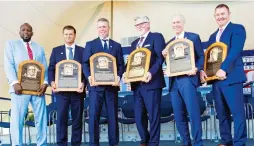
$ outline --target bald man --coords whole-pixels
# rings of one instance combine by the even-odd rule
[[[195,64],[196,68],[187,74],[169,78],[169,90],[171,97],[176,124],[178,130],[183,141],[183,146],[190,146],[192,145],[189,132],[188,121],[188,116],[190,119],[191,127],[191,131],[194,142],[193,143],[194,146],[203,146],[202,137],[202,130],[200,116],[201,115],[199,105],[199,100],[196,95],[197,91],[196,90],[200,83],[198,74],[196,73],[203,69],[204,55],[201,45],[201,41],[199,35],[194,33],[189,32],[185,32],[184,29],[185,20],[184,15],[178,14],[173,16],[172,23],[172,27],[175,32],[175,37],[172,38],[167,44],[177,39],[187,39],[193,42],[195,57]],[[162,53],[165,58],[168,52],[165,48]]]
[[[30,40],[33,35],[33,30],[31,24],[25,23],[20,26],[20,32],[19,32],[21,39],[13,41],[8,41],[6,44],[4,54],[4,68],[8,81],[10,88],[9,92],[11,96],[11,120],[10,125],[12,144],[14,146],[22,146],[23,140],[22,135],[23,137],[23,126],[25,115],[27,114],[28,108],[29,103],[31,103],[33,110],[35,120],[35,124],[37,131],[37,145],[41,146],[47,144],[47,117],[45,97],[44,94],[46,90],[48,81],[47,70],[47,66],[44,49],[38,44]],[[18,82],[18,77],[17,73],[18,73],[19,64],[26,60],[34,60],[39,62],[43,65],[45,69],[44,78],[44,83],[39,90],[39,95],[30,95],[26,94],[26,95],[22,94],[22,86]]]

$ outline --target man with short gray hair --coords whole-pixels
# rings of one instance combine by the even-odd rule
[[[201,45],[201,41],[199,35],[194,33],[184,31],[184,27],[185,21],[184,16],[180,14],[173,15],[172,23],[172,27],[175,32],[176,36],[171,39],[168,44],[173,41],[177,39],[187,39],[193,42],[195,57],[195,69],[191,71],[187,74],[169,78],[169,91],[173,108],[176,124],[178,130],[183,140],[183,146],[190,146],[192,145],[189,132],[188,121],[188,116],[191,124],[191,131],[194,142],[193,145],[196,146],[203,146],[202,137],[202,130],[200,116],[199,100],[197,96],[197,92],[196,90],[200,83],[199,78],[197,72],[203,69],[204,55]],[[164,49],[162,53],[165,58],[168,53],[168,49]]]
[[[135,105],[134,109],[135,113],[135,120],[138,131],[141,138],[141,146],[158,146],[160,138],[160,107],[162,91],[162,88],[165,87],[165,83],[162,68],[162,63],[165,61],[161,53],[165,46],[165,42],[164,38],[161,33],[156,33],[150,32],[150,22],[148,16],[143,16],[141,17],[137,17],[133,20],[135,20],[135,26],[140,36],[141,37],[132,42],[131,47],[134,51],[137,48],[148,48],[151,52],[150,67],[148,71],[144,80],[140,82],[131,82],[131,88],[134,93]],[[150,124],[150,132],[148,132],[148,119]],[[125,83],[125,77],[124,80]]]

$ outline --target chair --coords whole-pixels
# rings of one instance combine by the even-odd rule
[[[86,97],[84,103],[83,117],[84,129],[84,142],[86,142],[86,127],[85,123],[89,124],[89,97]],[[101,112],[99,124],[101,124],[99,125],[106,124],[108,123],[107,118],[107,112],[106,107],[104,102]]]
[[[3,129],[1,128],[8,128],[9,130],[9,135],[10,143],[11,145],[11,140],[10,125],[10,112],[11,110],[7,111],[0,111],[0,125],[1,129],[0,138],[0,144],[2,144],[2,140],[1,137],[3,134]],[[0,100],[10,102],[11,100],[10,98],[0,97]],[[7,116],[8,117],[8,121],[5,122],[4,120],[4,116]]]
[[[176,127],[174,119],[173,109],[171,99],[171,97],[169,93],[167,94],[162,96],[161,100],[160,111],[160,123],[167,123],[173,121],[174,123],[173,122],[174,126],[174,136],[176,141]]]
[[[204,122],[205,120],[205,126],[206,136],[206,140],[208,136],[208,122],[207,122],[209,118],[210,120],[210,115],[209,115],[205,112],[207,108],[206,103],[203,99],[203,98],[200,92],[197,92],[198,101],[199,101],[200,112],[201,116],[200,114],[201,118],[201,122]],[[190,121],[189,117],[188,120]]]
[[[123,97],[118,97],[118,105],[119,111],[118,122],[120,123],[121,129],[122,141],[124,141],[124,133],[125,129],[124,128],[124,124],[128,125],[128,131],[129,129],[129,125],[131,124],[135,124],[134,107],[134,96],[132,95],[126,95]]]
[[[49,144],[55,144],[56,142],[56,130],[55,132],[56,127],[55,126],[57,118],[57,112],[56,103],[50,103],[50,104],[46,106],[47,112],[48,121],[47,124],[49,127]],[[29,143],[31,143],[30,127],[35,127],[35,123],[36,122],[32,121],[27,120],[26,122],[25,120],[25,124],[28,128],[29,139]],[[53,141],[52,143],[51,139],[53,135]],[[52,128],[50,127],[53,126]],[[53,127],[53,131],[52,129]]]

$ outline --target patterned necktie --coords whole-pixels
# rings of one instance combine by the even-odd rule
[[[33,53],[31,48],[30,47],[29,43],[28,42],[26,43],[27,47],[28,55],[30,60],[33,60]]]
[[[216,38],[216,41],[219,42],[220,40],[220,38],[223,32],[223,28],[220,28],[218,34]]]
[[[142,42],[143,44],[144,37],[141,37],[137,46],[137,48],[141,48],[142,46]]]
[[[73,48],[71,47],[67,47],[69,50],[69,60],[73,60],[73,50],[72,52]]]
[[[106,51],[110,50],[108,49],[107,40],[108,42],[107,38],[105,41],[103,38],[104,44],[103,49]]]

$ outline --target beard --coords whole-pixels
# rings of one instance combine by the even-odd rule
[[[22,39],[24,42],[28,42],[32,39],[30,38],[23,38]]]

